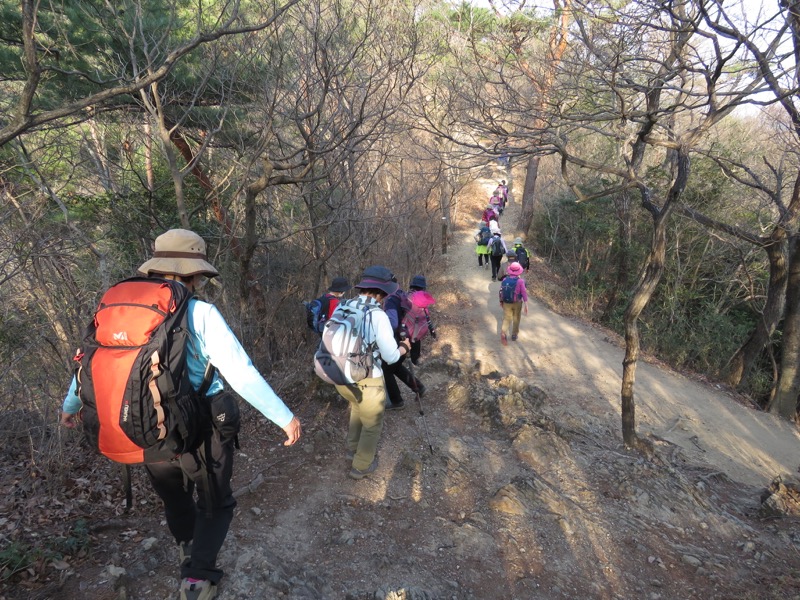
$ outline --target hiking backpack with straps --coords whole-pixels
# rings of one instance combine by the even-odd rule
[[[338,302],[338,297],[326,295],[309,302],[305,302],[307,324],[312,331],[321,334],[324,328],[325,323],[330,314],[334,312]]]
[[[513,303],[518,301],[516,290],[517,283],[519,279],[518,277],[510,276],[506,276],[501,283],[499,295],[501,303]]]
[[[403,326],[408,338],[412,343],[423,339],[431,330],[431,325],[428,307],[432,305],[436,302],[432,295],[426,291],[422,290],[418,290],[409,294],[408,297],[411,303],[411,307],[407,312],[403,320]]]
[[[103,295],[83,342],[75,357],[78,392],[82,402],[80,415],[86,437],[94,447],[111,460],[129,465],[165,461],[198,447],[203,433],[211,427],[208,404],[200,401],[201,393],[194,390],[189,380],[186,365],[188,331],[188,306],[192,293],[178,282],[156,278],[131,278],[115,284]],[[207,376],[203,389],[211,381]]]
[[[500,237],[494,237],[491,246],[491,256],[503,256],[506,254],[506,250],[504,246]]]
[[[517,245],[514,249],[518,261],[523,268],[527,270],[530,266],[530,260],[528,251],[521,245]]]
[[[396,308],[397,314],[397,326],[392,328],[397,337],[402,333],[402,326],[406,315],[412,307],[411,301],[405,291],[398,287],[395,291],[390,294],[383,300],[382,305],[383,309],[387,314],[392,322],[390,314],[391,308]]]
[[[477,235],[477,244],[483,246],[487,245],[492,236],[491,232],[488,226],[482,226],[479,231]]]
[[[372,327],[372,313],[379,306],[366,303],[359,299],[341,303],[325,323],[319,347],[314,356],[315,373],[325,382],[336,385],[348,385],[356,383],[371,376],[374,363],[374,353],[376,346],[375,342],[367,343],[366,337]]]

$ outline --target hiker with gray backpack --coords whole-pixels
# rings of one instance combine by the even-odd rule
[[[348,434],[346,439],[347,457],[351,462],[350,477],[359,480],[371,475],[377,468],[377,446],[381,435],[385,411],[386,396],[382,365],[395,363],[411,349],[407,339],[397,343],[389,318],[381,308],[381,302],[399,287],[386,267],[375,265],[364,270],[361,280],[355,287],[359,294],[358,298],[340,303],[325,325],[319,347],[314,358],[315,372],[323,381],[333,384],[338,392],[350,405]]]
[[[155,255],[138,269],[142,276],[117,283],[105,292],[75,359],[76,372],[62,407],[61,424],[72,429],[80,421],[89,442],[108,458],[124,465],[144,464],[155,491],[163,501],[167,525],[178,546],[180,557],[180,600],[211,600],[224,573],[215,563],[232,520],[236,503],[231,486],[239,413],[236,397],[224,390],[223,377],[236,392],[286,433],[285,446],[293,445],[301,435],[301,424],[256,369],[217,308],[192,295],[209,279],[220,274],[206,259],[206,244],[196,232],[175,228],[155,238]]]

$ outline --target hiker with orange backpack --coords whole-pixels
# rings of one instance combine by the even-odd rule
[[[501,330],[501,343],[506,346],[508,342],[507,335],[511,329],[511,339],[516,342],[519,332],[521,313],[527,315],[528,311],[527,303],[528,299],[525,282],[521,277],[523,270],[522,266],[517,262],[513,262],[506,267],[506,275],[501,284],[499,295],[500,304],[503,310],[503,318]]]
[[[301,437],[301,424],[260,374],[217,308],[192,296],[209,279],[220,274],[207,260],[205,241],[193,231],[173,229],[155,239],[155,255],[138,269],[143,277],[126,280],[110,288],[103,297],[82,348],[76,356],[77,368],[62,408],[61,424],[72,428],[81,419],[86,436],[104,455],[124,464],[144,464],[154,488],[164,504],[167,525],[179,546],[181,582],[179,592],[181,600],[208,600],[214,597],[223,572],[215,563],[227,534],[236,505],[231,486],[235,442],[239,424],[237,399],[225,390],[217,369],[236,392],[285,432],[288,447]]]

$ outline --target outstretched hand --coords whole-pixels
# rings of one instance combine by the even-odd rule
[[[293,417],[289,424],[285,427],[283,429],[287,436],[287,439],[284,443],[285,446],[290,446],[297,442],[301,436],[302,430],[300,422],[297,417]]]
[[[70,414],[62,411],[60,419],[60,424],[65,427],[70,428],[76,428],[77,424],[76,414]]]
[[[524,315],[528,316],[528,306],[526,302],[523,306],[523,311]]]

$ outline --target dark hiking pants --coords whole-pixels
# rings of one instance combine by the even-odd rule
[[[492,280],[496,279],[499,271],[503,255],[498,256],[490,255],[491,262]]]
[[[400,360],[393,364],[388,365],[383,363],[382,367],[387,394],[392,405],[402,404],[403,400],[397,381],[398,378],[408,387],[413,391],[417,391],[417,387],[420,383],[419,380],[413,377],[408,369],[402,364],[406,356],[402,356]]]
[[[227,534],[236,504],[231,487],[231,481],[234,451],[234,439],[221,440],[218,432],[208,432],[205,442],[199,449],[168,462],[145,465],[154,488],[164,503],[167,524],[177,543],[192,541],[191,557],[181,565],[181,578],[205,579],[217,584],[224,574],[216,565],[216,559]],[[206,459],[206,445],[210,448],[208,479],[203,465]],[[196,501],[194,495],[195,489],[198,495]],[[210,511],[208,505],[209,498],[211,502]]]

